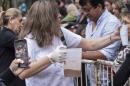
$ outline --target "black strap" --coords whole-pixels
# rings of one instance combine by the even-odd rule
[[[63,44],[67,46],[65,38],[63,33],[61,29],[60,33],[61,31],[60,35],[61,34],[60,38],[61,36],[61,42],[62,40]]]

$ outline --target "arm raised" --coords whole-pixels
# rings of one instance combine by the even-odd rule
[[[97,50],[105,47],[111,44],[116,41],[120,40],[120,29],[117,29],[115,32],[110,35],[100,38],[94,39],[86,39],[82,38],[80,43],[78,47],[80,47],[86,50],[90,50],[89,51],[93,50]]]

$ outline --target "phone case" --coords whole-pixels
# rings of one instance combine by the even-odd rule
[[[25,63],[21,63],[20,62],[19,67],[25,68],[28,67],[29,62],[28,59],[29,61],[28,54],[27,43],[25,39],[21,39],[23,40],[15,40],[14,44],[15,50],[15,54],[16,58],[22,59],[24,62]]]

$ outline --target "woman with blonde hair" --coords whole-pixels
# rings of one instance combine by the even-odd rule
[[[115,16],[120,19],[121,19],[121,14],[120,16],[121,12],[121,8],[122,10],[121,5],[122,4],[118,1],[115,1],[112,3],[112,7],[113,11],[112,11]]]
[[[14,42],[15,39],[17,39],[17,34],[19,34],[21,25],[21,21],[22,17],[20,10],[19,10],[16,8],[9,8],[7,11],[0,13],[1,26],[0,33],[0,73],[4,71],[3,69],[7,69],[12,61],[15,57]],[[14,79],[14,82],[9,86],[25,86],[25,85],[24,81],[22,81],[18,78],[17,77],[15,81]]]
[[[77,16],[81,15],[80,14],[77,7],[76,6],[73,1],[74,0],[65,0],[66,4],[67,15],[61,20],[63,24],[64,23],[75,22],[77,20]]]
[[[102,48],[120,39],[119,32],[120,31],[117,31],[108,36],[94,40],[87,40],[78,35],[75,34],[71,32],[64,28],[60,27],[60,18],[58,9],[57,4],[55,1],[56,0],[40,0],[33,3],[28,13],[26,22],[25,27],[21,34],[21,38],[25,38],[27,41],[29,57],[34,61],[38,63],[36,64],[31,64],[29,68],[30,69],[26,69],[18,76],[22,79],[26,79],[26,86],[74,86],[73,78],[71,77],[65,77],[64,74],[63,65],[62,63],[58,63],[47,65],[43,64],[41,60],[40,62],[40,59],[53,56],[52,55],[51,52],[55,51],[57,46],[63,46],[63,42],[61,40],[61,36],[62,38],[64,34],[65,41],[68,48],[75,47],[80,47],[87,50],[94,50]],[[38,66],[39,64],[39,67],[35,67]]]

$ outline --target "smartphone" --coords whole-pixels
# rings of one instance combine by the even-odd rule
[[[28,50],[27,45],[27,41],[24,39],[20,40],[15,40],[14,45],[15,50],[15,54],[16,58],[20,59],[24,61],[24,63],[20,63],[19,66],[19,67],[23,68],[27,68],[29,64]]]

